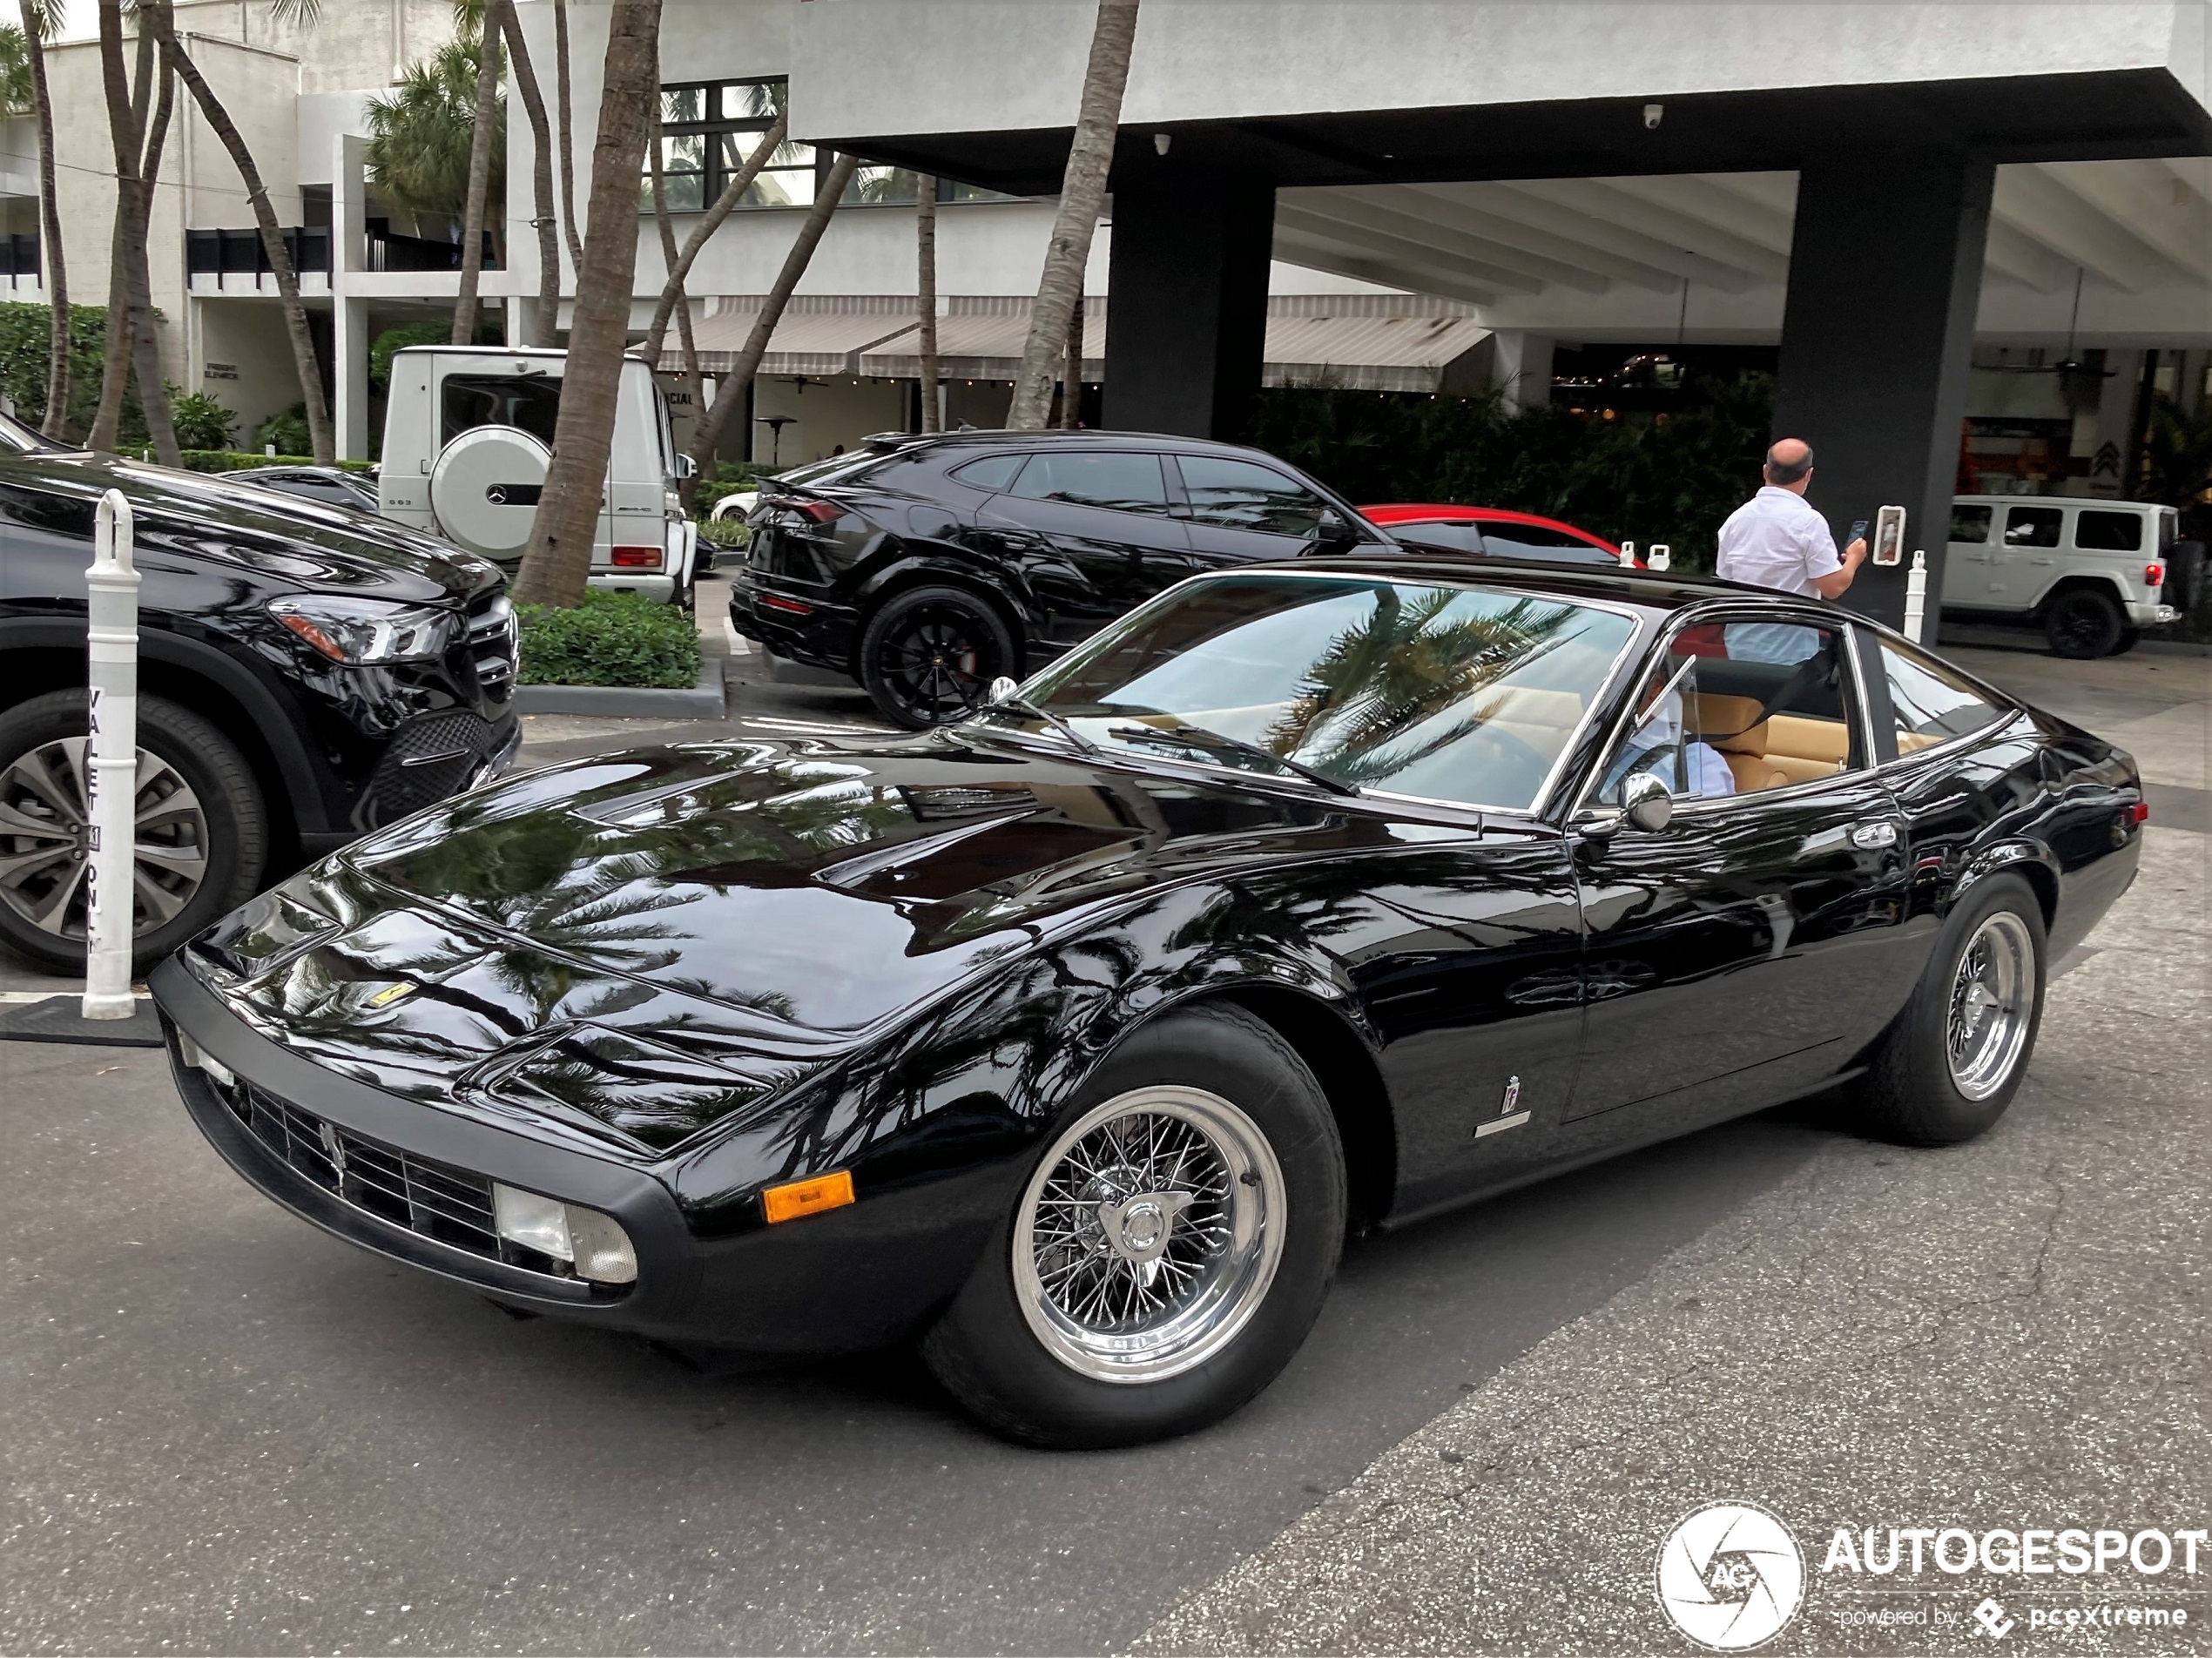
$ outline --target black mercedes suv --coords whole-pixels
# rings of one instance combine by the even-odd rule
[[[0,941],[57,970],[82,970],[85,929],[86,576],[98,499],[113,487],[133,506],[140,605],[135,954],[141,964],[165,954],[296,865],[445,797],[502,765],[520,742],[512,702],[516,648],[514,620],[497,567],[438,541],[357,514],[228,481],[63,449],[0,415]]]
[[[857,452],[763,482],[745,563],[732,574],[732,626],[773,655],[853,675],[887,718],[913,729],[959,720],[979,705],[994,677],[1026,674],[1173,582],[1224,565],[1393,543],[1334,493],[1264,452],[1201,440],[1129,433],[968,431],[934,436],[879,435]]]

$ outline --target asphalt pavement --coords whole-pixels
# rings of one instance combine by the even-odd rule
[[[978,1433],[904,1356],[705,1375],[636,1341],[507,1315],[312,1231],[237,1182],[188,1125],[154,1053],[0,1043],[0,1176],[12,1294],[0,1306],[0,1651],[1689,1651],[1659,1615],[1651,1576],[1661,1539],[1685,1511],[1722,1497],[1759,1502],[1791,1527],[1817,1567],[1831,1527],[2205,1527],[2212,1477],[2207,1405],[2206,881],[2212,838],[2165,819],[2156,800],[2143,880],[2056,981],[2031,1081],[1996,1134],[1951,1152],[1905,1152],[1854,1139],[1814,1102],[1629,1156],[1406,1233],[1356,1242],[1316,1333],[1278,1384],[1229,1424],[1176,1444],[1101,1456],[1025,1452]],[[2208,664],[2183,657],[2070,665],[2022,653],[1957,653],[1980,671],[2134,746],[2180,811],[2204,796]],[[551,718],[531,722],[525,761],[628,743],[873,722],[856,691],[777,684],[741,657],[732,719],[647,730]],[[1904,1607],[1822,1579],[1770,1651],[1975,1650],[1974,1622],[1925,1633],[1840,1621],[1851,1607]],[[2196,1626],[2068,1634],[2068,1650],[2200,1651],[2212,1616],[2208,1575],[2151,1584]],[[2028,1640],[2019,1577],[1993,1586]],[[1990,1584],[1941,1579],[1947,1607]]]

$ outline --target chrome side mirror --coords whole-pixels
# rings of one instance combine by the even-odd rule
[[[697,462],[689,453],[681,453],[675,456],[675,475],[678,480],[690,480],[698,475]]]
[[[986,701],[992,703],[1001,702],[1015,694],[1019,688],[1018,682],[1010,677],[1001,675],[993,679],[987,688]]]
[[[1663,782],[1648,771],[1631,774],[1623,783],[1622,792],[1623,816],[1636,827],[1650,833],[1664,830],[1671,821],[1674,799]]]

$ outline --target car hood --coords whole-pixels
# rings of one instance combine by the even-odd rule
[[[393,523],[216,475],[195,473],[94,454],[42,453],[7,458],[0,476],[91,507],[109,489],[119,489],[132,506],[140,536],[168,536],[178,550],[200,560],[234,560],[262,574],[295,581],[302,589],[336,588],[351,594],[415,603],[475,596],[504,579],[496,565],[451,544]]]
[[[474,792],[377,834],[242,910],[194,945],[194,960],[268,1035],[396,1092],[544,1115],[656,1151],[805,1077],[1006,960],[1185,874],[1232,872],[1256,860],[1392,844],[1388,821],[1278,794],[1143,773],[942,733],[880,743],[723,744],[648,750],[570,763]]]

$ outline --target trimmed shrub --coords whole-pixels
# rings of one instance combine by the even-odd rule
[[[224,450],[232,442],[238,416],[210,394],[194,393],[177,397],[172,405],[172,417],[178,441],[184,448],[197,450]]]
[[[279,455],[311,453],[312,438],[303,402],[262,422],[253,434],[253,443],[258,447],[273,446]]]
[[[687,689],[697,684],[701,663],[700,644],[691,616],[679,608],[637,595],[590,589],[575,609],[535,606],[519,606],[521,684]]]
[[[205,473],[222,473],[269,466],[311,466],[316,464],[311,455],[282,453],[273,455],[243,451],[188,449],[182,451],[181,462],[185,469]],[[372,469],[373,462],[354,460],[340,460],[334,464],[345,470],[366,474]]]
[[[736,549],[748,547],[751,538],[750,531],[740,518],[731,517],[722,519],[701,518],[697,526],[700,539],[711,543],[718,548]]]

